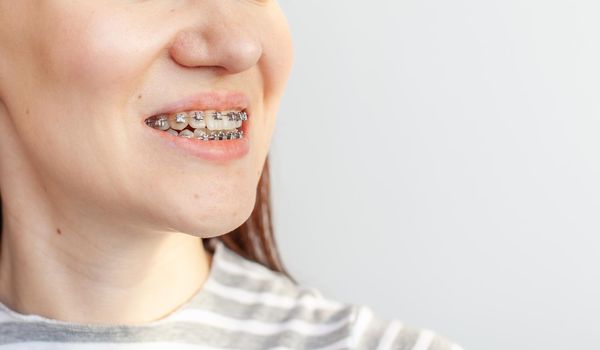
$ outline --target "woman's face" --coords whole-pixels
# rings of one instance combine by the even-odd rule
[[[56,210],[77,208],[81,215],[94,215],[154,231],[177,231],[208,237],[227,233],[242,224],[251,214],[255,201],[256,188],[269,147],[279,104],[292,65],[292,46],[286,20],[276,1],[264,0],[130,0],[0,0],[0,92],[1,146],[1,166],[9,166],[7,157],[36,170],[35,178]],[[247,129],[248,152],[227,161],[206,156],[211,149],[196,145],[193,152],[144,123],[144,119],[160,111],[178,112],[199,109],[177,104],[199,95],[209,102],[217,100],[226,104],[217,109],[241,109],[227,107],[227,92],[247,98]],[[231,141],[195,141],[210,143]]]

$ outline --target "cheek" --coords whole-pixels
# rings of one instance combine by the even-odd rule
[[[65,14],[63,10],[58,9],[38,22],[41,28],[49,28],[27,47],[26,65],[30,72],[22,75],[23,81],[12,99],[15,116],[15,130],[32,156],[31,161],[46,172],[48,177],[72,189],[83,190],[93,182],[94,188],[98,187],[98,197],[102,188],[108,192],[108,179],[122,174],[109,173],[97,174],[91,169],[98,169],[98,163],[109,164],[118,155],[123,157],[121,172],[132,171],[127,165],[131,157],[131,142],[123,134],[125,120],[122,107],[130,98],[157,52],[161,42],[158,31],[156,36],[149,36],[141,23],[134,23],[131,19],[137,17],[113,11],[112,16],[101,12],[96,4],[94,11],[78,8],[76,13]],[[123,142],[111,141],[119,137]]]
[[[113,10],[111,14],[96,11],[84,12],[77,15],[83,19],[79,21],[59,20],[54,22],[62,23],[53,28],[56,34],[52,36],[56,42],[43,45],[42,57],[47,57],[45,71],[51,73],[54,82],[61,82],[81,92],[103,93],[114,88],[126,88],[136,81],[153,58],[156,48],[152,46],[160,40],[147,40],[144,27],[139,23],[132,22],[132,17]]]
[[[281,19],[274,21],[272,26],[268,29],[263,37],[263,56],[259,64],[263,83],[263,97],[264,111],[267,117],[262,120],[264,124],[262,130],[269,130],[272,134],[279,105],[289,77],[293,60],[293,49],[290,35],[286,23]],[[265,139],[270,140],[270,134]],[[268,147],[267,143],[264,148]]]
[[[265,76],[265,89],[278,97],[282,95],[292,67],[293,59],[293,48],[290,34],[286,23],[282,18],[274,23],[274,27],[266,33],[263,43],[264,59],[261,65],[261,68]]]
[[[293,60],[293,50],[291,37],[286,20],[282,13],[279,12],[270,18],[270,25],[264,28],[263,35],[263,56],[259,64],[262,77],[264,93],[263,98],[264,111],[267,118],[264,118],[264,123],[269,123],[269,125],[264,125],[264,130],[269,130],[270,134],[264,139],[270,140],[274,129],[274,125],[279,105],[287,83],[291,69]],[[262,146],[268,151],[269,144],[267,143]]]

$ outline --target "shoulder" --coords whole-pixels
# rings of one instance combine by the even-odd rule
[[[386,319],[375,313],[371,307],[366,305],[355,305],[357,316],[353,325],[353,331],[356,335],[356,349],[401,350],[464,350],[461,346],[448,338],[428,328],[418,328],[403,322],[399,319]]]
[[[215,267],[214,282],[223,288],[234,287],[248,294],[239,294],[239,298],[253,298],[245,300],[247,306],[244,312],[255,320],[268,321],[270,325],[275,323],[280,331],[276,342],[297,349],[411,350],[463,350],[459,345],[429,329],[412,327],[396,319],[386,319],[377,314],[370,306],[339,301],[324,295],[318,288],[294,283],[283,274],[273,271],[258,263],[244,258],[227,249],[223,249]]]

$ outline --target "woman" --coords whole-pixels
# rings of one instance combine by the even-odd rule
[[[325,298],[315,289],[298,285],[282,266],[273,240],[269,210],[268,151],[278,106],[291,68],[292,46],[285,18],[276,1],[228,1],[0,0],[0,191],[2,198],[2,234],[0,264],[0,349],[68,349],[86,346],[101,349],[197,349],[459,349],[458,345],[425,329],[414,329],[373,315],[369,307],[342,303]]]

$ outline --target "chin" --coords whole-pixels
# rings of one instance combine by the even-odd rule
[[[251,216],[256,200],[256,192],[251,190],[251,194],[238,195],[234,197],[222,198],[200,205],[191,203],[183,207],[179,206],[172,207],[180,210],[172,209],[171,212],[176,212],[176,215],[167,215],[166,225],[169,231],[173,231],[180,232],[203,238],[209,238],[226,234],[241,226]]]

